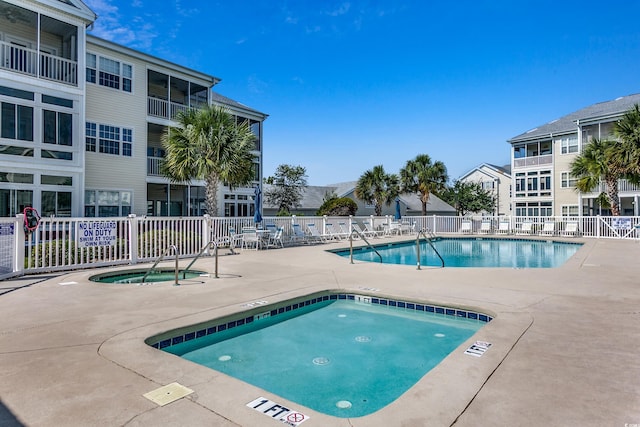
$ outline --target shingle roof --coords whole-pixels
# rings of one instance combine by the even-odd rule
[[[326,195],[334,192],[336,187],[307,186],[302,193],[301,208],[308,209],[319,209],[323,202]],[[273,186],[269,184],[263,184],[263,194],[266,194]],[[267,204],[266,197],[263,203],[266,208],[279,208],[274,204]]]
[[[582,121],[610,116],[621,115],[630,109],[636,104],[640,104],[640,94],[634,94],[618,98],[614,100],[597,103],[530,130],[508,140],[509,143],[530,140],[553,135],[557,135],[577,132],[577,120]]]
[[[241,109],[253,112],[260,115],[267,117],[268,115],[245,105],[230,98],[224,96],[212,90],[211,94],[213,102],[227,105],[235,107]]]

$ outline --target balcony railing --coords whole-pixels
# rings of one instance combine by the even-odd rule
[[[174,120],[177,116],[179,112],[187,111],[190,107],[187,105],[176,103],[161,99],[152,97],[148,97],[148,115],[150,116]]]
[[[22,47],[2,42],[0,42],[0,68],[71,85],[77,85],[78,73],[78,62],[45,53],[39,53],[35,50]]]
[[[164,158],[158,157],[147,157],[147,176],[153,176],[162,177],[161,170],[162,165],[164,162]]]
[[[519,158],[514,159],[514,168],[526,167],[535,166],[541,165],[552,164],[553,160],[553,156],[550,154],[546,155],[536,156],[529,157]]]

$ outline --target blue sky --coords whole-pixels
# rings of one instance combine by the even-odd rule
[[[511,148],[505,140],[590,104],[640,92],[640,1],[630,0],[593,1],[501,0],[446,1],[316,0],[197,1],[193,0],[84,0],[100,16],[90,33],[223,79],[213,90],[270,115],[264,126],[264,176],[271,175],[280,163],[305,166],[311,186],[355,180],[365,171],[381,163],[387,172],[397,173],[406,161],[422,153],[445,163],[453,180],[481,163],[508,164]]]

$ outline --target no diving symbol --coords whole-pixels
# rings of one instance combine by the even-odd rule
[[[300,413],[292,413],[287,416],[287,421],[294,423],[298,423],[304,420],[305,419],[305,415]]]

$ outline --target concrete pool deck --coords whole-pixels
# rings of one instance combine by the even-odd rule
[[[570,239],[586,243],[564,266],[555,269],[423,268],[355,262],[324,251],[348,245],[338,243],[260,251],[243,251],[240,255],[220,257],[220,278],[186,280],[177,288],[169,282],[140,286],[89,283],[88,277],[114,268],[24,277],[0,282],[0,425],[55,426],[276,426],[284,424],[245,405],[262,396],[311,417],[302,426],[386,427],[391,426],[507,426],[611,426],[640,425],[640,267],[640,246],[637,241]],[[334,418],[316,412],[301,405],[146,345],[143,339],[173,329],[246,310],[245,304],[265,299],[270,304],[328,289],[472,308],[497,316],[394,403],[371,415],[359,418]],[[142,395],[175,381],[195,392],[166,406],[159,406]],[[480,358],[465,355],[463,350],[476,340],[490,341],[493,345]],[[213,273],[213,258],[202,258],[194,267]],[[378,242],[396,239],[374,239]]]

